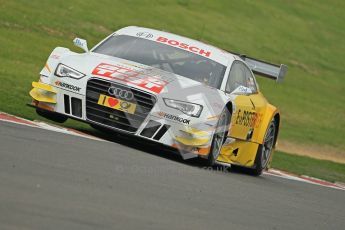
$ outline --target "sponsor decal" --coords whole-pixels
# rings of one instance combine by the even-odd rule
[[[182,49],[188,50],[192,52],[197,53],[203,56],[208,57],[212,54],[211,53],[210,51],[206,51],[197,47],[188,45],[189,44],[178,42],[180,41],[172,40],[167,39],[169,38],[162,37],[158,37],[156,40],[157,42],[166,43],[172,46],[174,46],[178,47]]]
[[[189,124],[190,122],[190,120],[189,119],[185,119],[175,115],[169,114],[164,112],[160,112],[157,114],[161,117],[171,120],[179,122],[185,124]]]
[[[59,59],[61,57],[59,55],[53,54],[50,56],[50,58],[55,59]]]
[[[138,37],[147,38],[153,38],[153,34],[146,32],[139,32],[136,34]]]
[[[108,93],[111,95],[115,96],[117,98],[126,99],[124,100],[129,100],[129,101],[134,99],[134,95],[133,92],[132,92],[128,90],[123,89],[112,86],[108,89]]]
[[[249,88],[244,86],[240,86],[236,88],[235,91],[236,92],[250,94],[252,93],[252,90]]]
[[[263,114],[255,112],[244,110],[239,109],[237,113],[237,116],[234,124],[241,125],[248,127],[257,128],[259,125],[262,119]]]
[[[124,82],[130,85],[137,86],[155,93],[160,93],[164,87],[168,82],[161,79],[157,77],[151,76],[146,75],[138,71],[133,70],[117,65],[113,65],[104,63],[100,63],[92,72],[92,74],[97,76],[104,77]]]
[[[107,96],[102,94],[101,93],[98,100],[98,104],[103,106],[107,107],[121,111],[132,114],[134,114],[136,109],[136,104],[119,99],[112,97]]]
[[[56,80],[55,85],[58,86],[68,89],[78,92],[80,92],[81,87],[79,87],[69,84],[59,81],[57,81]]]
[[[51,74],[51,70],[47,62],[45,65],[45,67]]]

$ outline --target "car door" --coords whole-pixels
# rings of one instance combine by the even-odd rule
[[[260,109],[262,102],[258,96],[257,98],[258,92],[257,85],[254,76],[250,70],[243,62],[239,60],[235,60],[232,65],[229,74],[228,80],[225,89],[226,93],[234,95],[235,97],[234,104],[235,102],[235,110],[233,111],[230,129],[229,136],[237,139],[246,140],[251,140],[254,130],[258,126],[262,116],[258,112]]]

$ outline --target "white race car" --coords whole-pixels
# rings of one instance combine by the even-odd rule
[[[85,50],[85,53],[75,53],[66,48],[58,47],[53,50],[40,74],[40,81],[32,83],[33,89],[29,92],[33,100],[31,105],[35,107],[38,114],[54,121],[63,122],[70,118],[86,122],[97,128],[113,130],[126,133],[179,149],[184,158],[198,156],[207,159],[209,166],[218,163],[235,165],[250,168],[253,174],[259,175],[269,165],[277,138],[280,121],[280,113],[275,107],[268,103],[259,90],[254,73],[280,81],[288,68],[284,65],[276,65],[221,50],[204,43],[169,33],[151,29],[131,26],[119,30],[113,33],[90,50],[85,40],[77,38],[74,41],[75,45]]]

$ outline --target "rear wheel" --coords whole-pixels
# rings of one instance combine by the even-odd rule
[[[211,166],[215,165],[216,160],[218,157],[220,153],[221,148],[227,136],[229,127],[230,119],[230,113],[226,107],[221,114],[219,118],[215,132],[213,136],[210,153],[209,153],[207,161],[208,161],[208,165]]]
[[[54,121],[54,122],[63,123],[68,119],[68,117],[64,115],[49,111],[40,109],[36,109],[36,113],[41,116],[47,119]]]
[[[255,162],[255,168],[251,169],[251,174],[256,175],[256,176],[261,175],[264,170],[267,169],[268,164],[272,153],[275,141],[276,131],[276,126],[275,121],[271,121],[266,131],[263,144],[259,146],[256,157]]]

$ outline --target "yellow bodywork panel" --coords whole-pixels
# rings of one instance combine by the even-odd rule
[[[183,144],[183,145],[190,146],[201,146],[206,145],[209,141],[211,139],[207,138],[188,138],[176,136],[175,139],[177,141]]]
[[[260,92],[250,95],[241,95],[235,98],[236,109],[233,114],[232,119],[229,135],[230,136],[237,139],[244,140],[261,144],[266,131],[268,125],[273,118],[278,112],[277,108],[268,103],[262,94]],[[250,138],[251,132],[252,134]]]
[[[241,165],[246,167],[250,167],[254,165],[254,163],[259,144],[251,142],[236,140],[235,142],[228,144],[223,145],[219,156],[217,159],[217,161],[223,162],[231,164]]]
[[[56,93],[56,92],[52,86],[38,82],[32,82],[32,86],[33,88],[37,88],[43,90],[54,93]]]
[[[221,162],[249,167],[252,167],[254,164],[259,145],[262,144],[268,125],[273,118],[278,112],[277,108],[268,103],[262,94],[259,91],[258,93],[249,95],[240,95],[235,99],[236,109],[232,117],[230,131],[228,135],[236,140],[231,143],[223,145],[221,152],[217,160]]]
[[[252,126],[252,121],[253,117],[251,113],[255,113],[253,106],[250,101],[250,96],[240,95],[236,97],[235,101],[236,109],[233,114],[231,124],[230,130],[230,135],[235,138],[237,139],[246,140],[246,138],[248,134],[253,127]]]
[[[180,143],[186,146],[194,147],[198,147],[202,146],[204,147],[209,144],[210,140],[212,137],[213,132],[212,130],[206,131],[191,127],[186,127],[186,128],[182,130],[178,130],[180,131],[180,134],[175,136],[175,140]]]
[[[42,102],[51,103],[55,104],[56,102],[56,92],[53,88],[52,86],[48,85],[38,82],[32,82],[32,86],[33,88],[29,93],[32,98],[37,101]]]
[[[196,136],[210,136],[210,133],[209,132],[197,129],[195,128],[189,127],[184,130],[182,131],[185,132],[191,135]]]
[[[266,133],[267,129],[268,126],[276,114],[279,113],[279,112],[276,107],[273,106],[269,104],[266,107],[266,112],[265,110],[264,115],[262,118],[261,124],[257,132],[254,132],[253,135],[252,140],[257,142],[259,143],[263,143],[264,137]],[[279,124],[278,125],[279,127]]]

